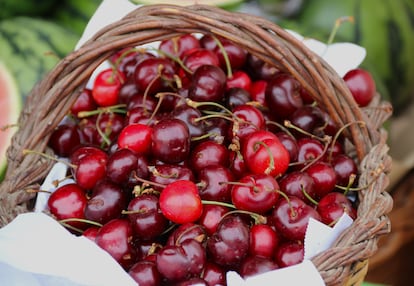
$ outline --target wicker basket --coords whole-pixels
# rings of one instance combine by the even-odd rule
[[[0,226],[10,222],[17,214],[30,211],[35,195],[25,190],[38,187],[47,174],[52,163],[40,156],[32,155],[23,155],[23,149],[51,152],[47,147],[47,141],[52,131],[61,121],[95,69],[116,50],[127,47],[149,43],[185,33],[212,33],[230,39],[253,54],[267,62],[293,75],[308,91],[311,95],[332,117],[338,126],[361,121],[366,124],[350,124],[345,134],[349,140],[349,154],[353,154],[360,164],[362,174],[358,185],[367,187],[359,193],[358,217],[349,229],[343,233],[331,248],[312,259],[327,285],[359,285],[365,277],[368,265],[367,260],[377,251],[377,241],[379,236],[390,232],[390,224],[387,215],[392,207],[392,199],[385,190],[388,183],[388,174],[391,164],[386,143],[386,133],[381,126],[391,113],[391,106],[377,98],[372,105],[364,109],[359,108],[343,81],[325,61],[308,49],[303,44],[277,25],[259,17],[231,12],[207,6],[196,5],[185,8],[171,5],[150,5],[138,8],[120,20],[102,29],[80,48],[67,56],[32,90],[19,119],[20,128],[15,135],[8,151],[8,170],[0,189]]]

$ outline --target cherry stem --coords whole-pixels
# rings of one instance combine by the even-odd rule
[[[227,76],[228,78],[232,78],[233,75],[232,70],[231,64],[227,53],[224,47],[221,42],[216,36],[212,35],[212,36],[219,48],[223,56],[225,63],[227,71]]]
[[[329,146],[329,142],[327,142],[324,146],[324,148],[322,152],[316,157],[307,164],[301,169],[302,172],[309,168],[310,166],[322,158],[327,151]],[[331,140],[331,137],[329,136],[325,136],[327,139]]]
[[[331,137],[327,135],[323,137],[320,137],[306,131],[298,127],[293,124],[288,120],[286,120],[285,119],[284,124],[285,127],[293,129],[305,135],[310,137],[311,138],[316,139],[320,141],[325,142],[331,140],[326,137]]]
[[[166,175],[161,173],[157,170],[155,166],[150,166],[149,169],[151,173],[155,176],[156,176],[164,178],[176,178],[178,177],[178,173],[175,172],[175,173],[170,174]]]
[[[28,193],[46,193],[51,194],[52,192],[47,190],[43,190],[31,189],[26,189],[25,191]]]
[[[111,124],[107,124],[104,131],[99,127],[102,116],[103,113],[99,113],[95,124],[96,129],[98,133],[102,139],[103,140],[102,145],[101,147],[107,146],[109,146],[111,143],[109,136],[112,131],[110,127]],[[109,122],[111,122],[110,120]]]
[[[265,122],[267,123],[265,124],[274,125],[281,129],[282,131],[291,136],[294,137],[293,135],[286,127],[279,123],[274,121],[269,120]]]
[[[331,146],[335,146],[334,145],[338,139],[340,135],[345,129],[349,127],[353,124],[360,124],[361,126],[365,126],[365,122],[363,121],[356,121],[354,122],[350,122],[342,126],[336,133],[332,140],[331,145]],[[330,162],[332,160],[333,148],[332,149],[328,156],[328,162]]]
[[[134,174],[134,178],[139,181],[143,183],[152,186],[150,185],[162,188],[164,188],[167,186],[164,184],[162,184],[150,181],[139,177],[135,175]]]
[[[18,127],[19,126],[16,122],[16,124],[8,124],[1,126],[0,130],[1,132],[9,130],[9,129],[14,127]]]
[[[312,203],[316,206],[318,205],[318,202],[308,194],[303,186],[301,186],[301,190],[304,196]]]
[[[93,221],[85,219],[77,218],[66,218],[68,219],[62,219],[57,221],[61,223],[76,222],[80,222],[95,226],[100,227],[104,226],[100,223]]]
[[[256,146],[260,145],[263,146],[268,154],[269,158],[269,164],[267,168],[266,168],[264,172],[267,176],[268,175],[275,169],[275,163],[273,155],[268,145],[261,141],[254,143],[254,150],[257,151],[258,147]]]
[[[328,39],[327,44],[327,45],[331,45],[338,31],[340,26],[345,22],[349,22],[354,23],[354,17],[352,16],[344,16],[337,19],[336,20],[333,28]]]
[[[23,149],[22,153],[24,154],[22,155],[33,154],[39,155],[51,160],[62,163],[71,168],[75,169],[77,166],[68,162],[69,161],[59,159],[59,158],[52,156],[46,153],[43,153],[38,151],[27,149]]]
[[[106,107],[100,107],[94,110],[90,111],[80,111],[77,115],[78,118],[83,118],[101,114],[104,113],[115,113],[126,114],[127,112],[125,108],[127,106],[124,104],[117,104],[119,105],[115,105]]]
[[[190,107],[198,108],[204,106],[214,106],[219,108],[223,110],[230,115],[234,114],[229,110],[229,109],[222,105],[216,102],[197,102],[192,100],[188,98],[185,98],[187,105],[192,106]]]
[[[279,193],[283,198],[287,200],[291,213],[291,216],[294,217],[298,214],[297,213],[294,209],[292,205],[288,195],[281,191],[279,191]]]
[[[266,217],[256,213],[248,211],[237,209],[235,210],[233,210],[226,213],[222,216],[222,219],[226,216],[233,214],[246,214],[253,218],[255,222],[255,224],[266,224],[267,222],[267,221]]]

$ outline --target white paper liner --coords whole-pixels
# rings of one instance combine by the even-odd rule
[[[48,193],[39,193],[36,203],[35,212],[20,215],[0,230],[0,278],[8,285],[55,285],[74,286],[137,285],[112,257],[88,239],[71,234],[57,222],[42,212],[47,208]],[[265,285],[271,281],[281,285],[300,286],[306,281],[306,285],[319,286],[325,285],[317,270],[310,260],[313,256],[330,247],[332,243],[343,230],[350,226],[352,219],[345,214],[333,228],[311,219],[309,223],[305,239],[305,261],[297,265],[268,272],[244,280],[235,271],[227,272],[228,286],[245,285],[254,286]],[[303,37],[295,32],[289,31],[307,46],[322,57],[342,76],[348,71],[359,66],[365,57],[366,53],[365,49],[352,43],[336,43],[328,46],[321,42]],[[87,26],[76,48],[78,48],[101,28],[121,18],[137,6],[126,0],[103,0],[101,4]],[[55,181],[64,179],[68,168],[62,163],[57,163],[52,169],[40,189],[52,191],[56,189]],[[71,182],[71,180],[63,180],[61,185]],[[94,84],[92,75],[89,85]],[[105,67],[104,63],[100,69]]]

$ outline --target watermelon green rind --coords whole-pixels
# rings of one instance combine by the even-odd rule
[[[62,58],[72,51],[79,39],[78,35],[55,23],[42,19],[26,17],[16,17],[0,21],[0,58],[11,72],[16,80],[20,92],[23,97],[27,95],[36,83],[44,77],[58,62]]]
[[[12,17],[25,15],[26,16],[41,16],[49,14],[54,6],[54,5],[59,4],[60,1],[54,0],[43,0],[39,1],[35,0],[0,0],[0,19],[10,18]]]
[[[19,114],[22,107],[22,102],[19,94],[17,85],[11,73],[4,64],[4,63],[0,61],[0,103],[2,107],[2,112],[0,115],[0,125],[1,129],[0,134],[0,181],[2,181],[6,168],[7,164],[6,151],[10,144],[12,135],[14,134],[16,126],[13,126],[17,123]]]
[[[65,0],[59,5],[55,8],[53,15],[53,21],[73,31],[81,36],[87,24],[102,1],[100,0]]]
[[[132,3],[137,4],[141,4],[145,5],[150,4],[175,4],[185,6],[195,4],[204,4],[216,6],[224,9],[231,10],[235,10],[245,1],[243,0],[178,0],[180,1],[172,0],[130,0]]]

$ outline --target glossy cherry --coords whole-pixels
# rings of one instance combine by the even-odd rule
[[[242,178],[232,185],[231,194],[232,202],[237,209],[263,214],[273,208],[279,196],[279,186],[276,180],[272,176],[264,174],[255,174],[251,175],[248,175]]]
[[[358,105],[362,107],[367,106],[371,102],[374,97],[376,93],[376,87],[375,82],[370,72],[364,69],[360,68],[355,69],[351,70],[346,73],[343,78],[350,91]]]
[[[126,78],[123,73],[115,69],[109,68],[111,69],[106,69],[98,73],[97,77],[95,79],[92,89],[92,95],[95,102],[100,106],[109,106],[114,105],[118,103],[119,95],[119,91]]]
[[[178,180],[167,185],[161,192],[159,200],[160,208],[165,217],[173,222],[181,224],[190,222],[194,222],[198,220],[202,213],[202,203],[198,191],[197,186],[194,182],[186,180]]]

